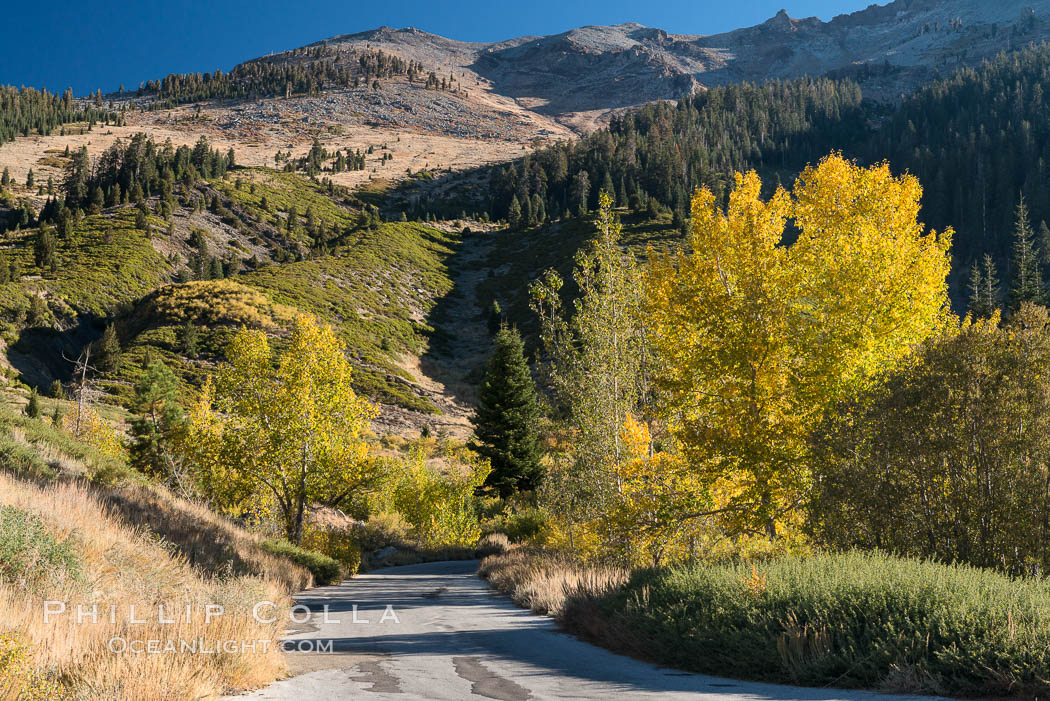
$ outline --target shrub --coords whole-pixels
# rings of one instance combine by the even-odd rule
[[[288,558],[294,563],[306,568],[313,574],[315,585],[322,586],[339,582],[341,578],[341,570],[340,563],[333,558],[319,552],[296,546],[284,540],[276,539],[270,539],[262,543],[262,547],[268,552]]]
[[[1050,454],[1050,318],[1045,308],[1025,305],[1001,327],[993,320],[964,325],[924,344],[909,362],[887,374],[813,430],[814,484],[810,506],[812,528],[819,542],[834,548],[877,548],[906,555],[997,568],[1009,574],[1046,574],[1050,569],[1050,498],[1046,486]]]
[[[357,573],[361,565],[362,551],[354,533],[348,529],[308,524],[304,527],[303,548],[321,553],[335,560],[340,565],[342,577],[352,577]]]
[[[578,596],[568,600],[561,621],[577,633],[607,646],[692,671],[776,682],[895,689],[939,694],[990,697],[1011,695],[1044,697],[1050,690],[1045,671],[1050,665],[1050,592],[1041,581],[1012,579],[999,573],[965,566],[954,566],[854,552],[803,557],[786,557],[757,564],[742,562],[674,567],[637,571],[626,586],[598,596]]]
[[[393,507],[412,526],[413,534],[424,547],[430,548],[450,546],[473,546],[481,535],[475,491],[484,481],[489,471],[487,464],[481,463],[454,467],[445,473],[427,466],[422,454],[417,454],[414,458],[396,466],[393,481]]]
[[[411,526],[399,513],[387,511],[382,511],[370,516],[364,524],[356,528],[356,534],[358,542],[361,548],[368,551],[377,551],[387,546],[404,547],[409,541],[409,533]]]
[[[541,507],[527,506],[513,507],[506,512],[496,514],[483,524],[483,531],[487,533],[502,533],[514,543],[531,543],[537,538],[549,521],[547,513]]]
[[[0,505],[0,579],[6,582],[16,582],[22,587],[33,589],[43,582],[59,584],[63,582],[77,580],[80,575],[80,563],[69,540],[58,540],[36,514],[12,506]]]
[[[0,698],[16,698],[25,701],[55,701],[72,697],[70,691],[60,683],[34,670],[31,665],[29,648],[23,640],[8,633],[0,633]]]

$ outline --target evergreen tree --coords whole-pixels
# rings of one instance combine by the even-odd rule
[[[46,225],[41,225],[38,231],[34,248],[34,262],[40,269],[55,272],[57,268],[57,242],[51,228]]]
[[[121,357],[121,348],[118,336],[115,328],[113,324],[108,324],[101,338],[96,342],[94,355],[96,367],[104,372],[114,372],[119,368]]]
[[[187,319],[181,331],[181,348],[184,355],[189,358],[196,358],[198,351],[198,332],[196,327],[191,320]]]
[[[219,279],[223,279],[224,275],[223,266],[221,260],[217,258],[211,258],[209,263],[208,274],[208,279],[216,280]]]
[[[537,194],[533,194],[531,200],[531,209],[532,219],[535,226],[541,226],[545,223],[547,218],[544,204],[542,198]]]
[[[496,335],[494,351],[488,362],[479,395],[479,402],[473,419],[477,441],[475,449],[491,461],[492,470],[486,483],[496,488],[504,498],[515,492],[535,489],[541,480],[540,449],[537,432],[539,415],[536,391],[524,354],[524,346],[516,329],[504,328]]]
[[[178,477],[177,460],[171,447],[172,443],[184,421],[184,415],[178,403],[178,381],[173,372],[159,359],[148,364],[145,373],[136,384],[133,405],[135,411],[138,415],[131,421],[132,442],[130,448],[132,465],[145,473],[167,480]]]
[[[31,389],[28,402],[25,409],[25,414],[30,418],[39,418],[41,415],[41,410],[38,392],[35,387]]]
[[[522,210],[518,199],[515,195],[511,201],[507,217],[509,226],[513,229],[519,229],[522,225]]]
[[[990,255],[985,254],[980,264],[975,261],[972,266],[968,286],[969,307],[972,314],[975,318],[989,318],[999,308],[999,282],[995,263]]]
[[[50,396],[56,399],[60,399],[64,398],[65,394],[64,386],[60,380],[56,379],[52,383],[50,387]]]
[[[1046,302],[1046,292],[1042,280],[1039,249],[1029,219],[1028,210],[1022,195],[1019,201],[1016,212],[1011,263],[1011,283],[1009,295],[1009,309],[1016,312],[1025,301],[1043,306]]]

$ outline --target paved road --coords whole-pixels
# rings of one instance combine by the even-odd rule
[[[860,701],[900,701],[918,698],[834,690],[799,688],[736,681],[666,669],[617,655],[558,631],[552,621],[515,607],[507,598],[489,592],[486,583],[473,575],[477,562],[465,561],[396,567],[365,574],[343,584],[310,590],[297,598],[313,612],[310,621],[288,636],[291,645],[308,649],[332,641],[332,652],[290,653],[293,676],[254,693],[233,698],[299,701],[350,699],[409,701],[425,699],[525,701],[544,699],[647,699],[704,701],[843,700]],[[323,622],[323,605],[328,604],[330,622]],[[397,622],[386,611],[392,605]],[[353,622],[353,605],[357,606],[357,621]]]

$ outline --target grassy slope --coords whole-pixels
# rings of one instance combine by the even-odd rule
[[[263,264],[234,278],[236,285],[207,283],[172,284],[175,267],[153,247],[145,233],[134,229],[134,208],[115,208],[79,221],[70,242],[61,242],[57,272],[37,270],[33,263],[34,230],[9,234],[0,253],[0,264],[8,265],[16,257],[25,272],[21,281],[0,285],[0,315],[4,339],[25,357],[46,356],[48,363],[25,361],[33,370],[25,378],[44,387],[63,364],[61,354],[72,355],[101,331],[101,319],[118,321],[126,351],[121,369],[109,377],[106,386],[117,398],[127,399],[147,357],[164,358],[190,385],[200,382],[209,365],[218,359],[233,329],[243,324],[267,329],[279,337],[296,311],[310,312],[336,325],[358,363],[357,387],[374,399],[423,411],[437,411],[430,402],[413,391],[397,360],[402,353],[422,354],[432,329],[423,321],[436,299],[448,293],[452,285],[446,265],[459,239],[436,229],[415,223],[383,223],[370,229],[363,214],[364,203],[348,193],[329,192],[323,186],[295,174],[256,168],[239,170],[209,184],[239,212],[233,223],[245,236],[268,245],[308,246],[310,241],[304,229],[289,235],[282,230],[289,209],[295,208],[303,225],[309,209],[330,237],[328,254],[286,263]],[[185,358],[180,333],[187,318],[199,326],[199,358]],[[151,217],[157,243],[170,247],[165,222]],[[213,248],[209,253],[221,257],[247,255],[235,243],[225,250]],[[99,321],[86,330],[72,331],[85,317]],[[46,306],[31,311],[33,295],[45,300]],[[212,240],[229,241],[228,233],[217,230]],[[182,313],[182,307],[195,309],[193,314]]]
[[[479,303],[483,309],[489,309],[493,300],[498,301],[504,313],[517,326],[528,332],[537,330],[535,316],[529,308],[528,285],[547,269],[554,268],[567,280],[565,294],[572,294],[574,289],[571,279],[575,253],[597,234],[592,220],[572,218],[539,229],[520,232],[501,230],[488,235],[497,238],[491,256],[475,265],[479,269],[492,272],[478,287]],[[622,229],[621,242],[624,247],[639,257],[643,256],[650,245],[656,250],[667,250],[683,238],[672,229],[670,215],[652,220],[643,215],[620,210]]]
[[[37,526],[20,533],[8,529],[0,534],[0,548],[9,556],[0,563],[0,643],[17,653],[0,661],[0,675],[15,688],[27,684],[26,698],[184,699],[213,698],[227,691],[257,687],[280,676],[285,668],[276,643],[284,627],[282,620],[266,625],[252,619],[252,606],[259,600],[275,601],[287,611],[287,594],[310,585],[310,573],[262,549],[260,539],[207,511],[156,487],[126,481],[123,487],[101,487],[74,475],[99,473],[106,458],[40,420],[28,419],[6,406],[0,406],[0,509],[14,509],[19,522]],[[113,636],[133,640],[208,640],[270,640],[270,649],[216,654],[112,654],[106,646]],[[43,600],[65,601],[74,610],[79,603],[96,604],[102,612],[116,605],[115,621],[100,615],[98,624],[76,625],[72,614],[43,622]],[[158,605],[180,612],[191,606],[191,621],[170,625],[157,620]],[[212,603],[226,607],[221,620],[204,621],[204,606]],[[128,607],[134,604],[146,624],[129,624]],[[52,557],[57,548],[66,554],[60,560]],[[65,695],[45,696],[44,689]],[[63,481],[51,478],[60,471]]]

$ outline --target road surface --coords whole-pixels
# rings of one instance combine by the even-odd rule
[[[507,598],[491,592],[484,581],[475,576],[476,561],[460,561],[395,567],[364,574],[340,585],[313,589],[297,597],[298,602],[310,608],[309,619],[288,636],[287,646],[304,650],[289,655],[293,676],[256,692],[231,698],[294,701],[364,699],[369,701],[462,700],[528,701],[545,699],[739,701],[805,700],[896,701],[931,697],[890,696],[864,692],[801,688],[735,681],[663,668],[615,654],[559,632],[552,621],[516,607]],[[323,621],[323,606],[329,605],[328,622]],[[323,651],[331,641],[331,652]]]

